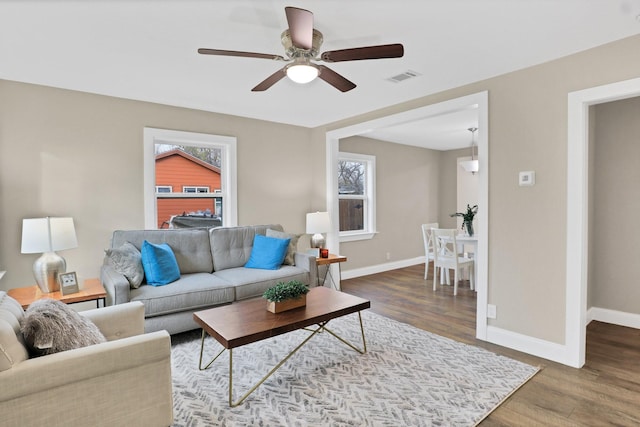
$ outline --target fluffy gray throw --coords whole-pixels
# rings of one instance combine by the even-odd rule
[[[39,356],[82,347],[99,343],[106,342],[105,338],[96,325],[62,302],[50,299],[41,299],[31,304],[26,311],[21,323],[21,331],[26,344],[32,356]]]

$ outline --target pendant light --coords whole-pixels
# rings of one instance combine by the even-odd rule
[[[474,138],[477,128],[473,127],[467,129],[472,133],[471,146],[471,160],[460,162],[460,164],[465,171],[470,172],[474,175],[479,169],[479,164],[478,160],[474,158]]]

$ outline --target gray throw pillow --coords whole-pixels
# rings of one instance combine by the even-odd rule
[[[20,322],[20,329],[27,347],[31,355],[35,357],[83,347],[104,342],[107,340],[95,324],[75,311],[64,303],[53,299],[45,298],[34,302],[29,306]]]
[[[118,248],[106,249],[105,252],[106,256],[105,260],[105,264],[113,266],[115,270],[126,277],[129,283],[131,288],[139,288],[144,278],[144,271],[142,263],[141,253],[134,245],[129,242],[125,242]]]
[[[271,237],[283,239],[291,239],[282,265],[295,265],[295,253],[297,250],[297,243],[302,234],[294,234],[283,232],[277,230],[267,229],[266,234],[267,237]]]

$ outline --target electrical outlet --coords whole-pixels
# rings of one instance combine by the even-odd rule
[[[391,260],[391,253],[389,252],[386,253],[386,258],[387,260]]]
[[[498,318],[497,317],[497,309],[496,305],[490,304],[488,304],[487,307],[487,318],[494,319]]]

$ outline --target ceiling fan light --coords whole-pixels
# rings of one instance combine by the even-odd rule
[[[311,65],[301,64],[295,64],[287,68],[286,73],[289,79],[296,83],[303,84],[308,83],[312,81],[318,76],[319,72],[317,68]]]

